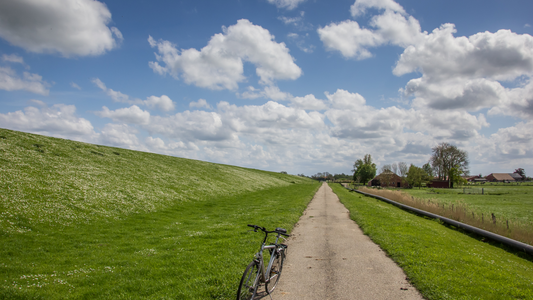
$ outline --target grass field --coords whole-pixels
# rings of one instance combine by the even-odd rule
[[[420,217],[378,200],[349,191],[337,184],[329,184],[342,202],[350,211],[350,215],[370,238],[375,242],[394,260],[403,268],[408,278],[427,299],[533,299],[533,258],[523,253],[517,253],[483,242],[479,238],[445,226],[434,220]]]
[[[533,246],[533,216],[531,212],[533,208],[533,199],[529,196],[533,191],[533,186],[527,184],[513,185],[506,185],[485,186],[482,193],[481,188],[448,189],[371,189],[364,187],[359,187],[361,191],[385,197],[391,200],[464,223],[529,244]]]
[[[463,203],[471,210],[489,216],[494,213],[497,218],[530,224],[533,231],[533,185],[526,184],[518,185],[494,185],[486,184],[482,186],[469,187],[454,189],[406,189],[401,191],[422,199],[433,199],[446,204],[450,205],[454,203]],[[470,190],[475,190],[476,194],[468,194]],[[484,195],[479,194],[482,187],[484,191]]]
[[[114,148],[93,145],[0,129],[0,299],[233,299],[243,271],[261,241],[260,234],[248,232],[246,224],[253,223],[271,228],[278,227],[292,228],[318,188],[318,182],[293,176]]]

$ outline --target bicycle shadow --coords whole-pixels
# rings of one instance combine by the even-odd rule
[[[270,299],[272,298],[271,295],[267,294],[267,292],[265,291],[258,292],[260,291],[258,291],[256,295],[253,299],[254,300],[266,299]]]

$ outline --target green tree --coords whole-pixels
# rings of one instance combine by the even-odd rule
[[[358,159],[354,164],[354,169],[352,170],[354,173],[353,177],[355,182],[366,183],[372,179],[376,176],[376,164],[372,163],[372,159],[370,154],[366,154],[363,159],[364,160]]]
[[[456,166],[450,169],[449,176],[449,180],[451,184],[450,187],[453,188],[454,184],[461,186],[465,184],[466,184],[466,180],[461,176],[463,173],[460,168],[459,165],[456,165]]]
[[[407,173],[407,181],[411,187],[418,187],[420,188],[423,184],[427,184],[430,180],[430,177],[427,171],[412,164],[411,164]]]
[[[430,163],[429,162],[425,164],[422,167],[423,170],[427,173],[431,180],[433,178],[434,174],[433,175],[433,170]]]
[[[451,173],[454,168],[453,172],[457,172],[459,176],[463,174],[468,174],[468,155],[466,151],[458,149],[455,145],[452,145],[448,143],[442,143],[432,149],[433,154],[430,160],[433,170],[436,174],[440,180],[449,180],[449,186],[453,188],[453,179],[456,174]]]

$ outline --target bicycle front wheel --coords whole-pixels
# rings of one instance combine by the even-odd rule
[[[259,285],[259,264],[254,261],[249,264],[246,269],[241,279],[238,290],[237,295],[237,300],[250,300],[254,299],[258,289]]]
[[[265,282],[265,288],[268,294],[270,294],[275,288],[276,287],[280,277],[285,257],[285,253],[284,250],[282,250],[278,252],[274,252],[276,256],[274,259],[274,261],[269,275],[270,279],[266,284]]]

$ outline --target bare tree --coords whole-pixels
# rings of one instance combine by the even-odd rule
[[[391,166],[390,170],[394,173],[398,175],[398,165],[395,163],[394,162]]]
[[[402,162],[398,163],[399,174],[398,175],[402,177],[402,178],[407,176],[408,170],[409,168],[405,162]]]
[[[401,178],[402,184],[406,183],[407,181],[407,177],[406,179],[408,172],[409,168],[405,162],[399,162],[398,165],[398,173],[397,173]]]
[[[384,172],[392,172],[392,166],[389,164],[385,164],[387,165],[383,165],[381,169],[382,174]]]

